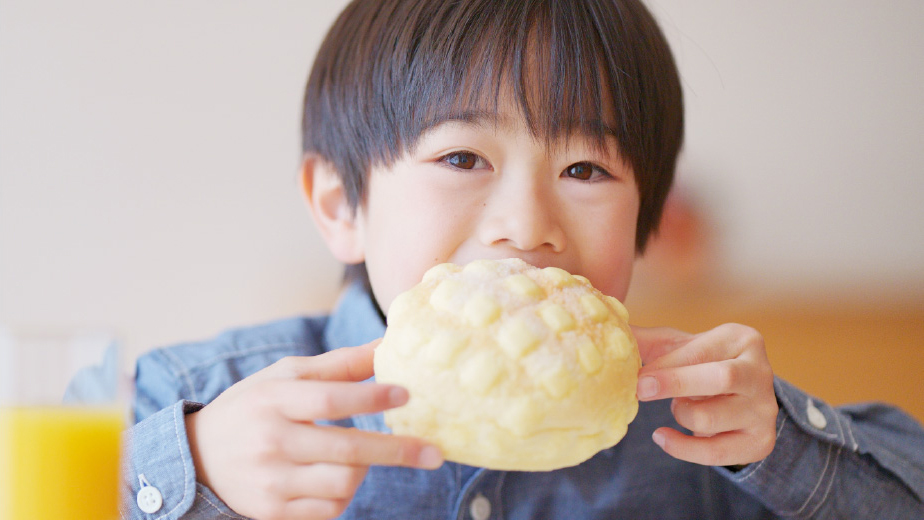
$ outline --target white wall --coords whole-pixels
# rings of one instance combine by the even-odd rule
[[[134,354],[160,344],[208,336],[224,328],[328,307],[335,294],[341,270],[324,249],[301,202],[297,184],[299,104],[307,70],[324,31],[344,2],[157,2],[4,0],[0,7],[0,322],[113,329]],[[681,64],[687,95],[688,137],[680,181],[701,195],[722,231],[723,268],[736,279],[791,284],[855,285],[857,281],[924,289],[924,175],[924,88],[924,3],[914,0],[878,3],[855,0],[767,2],[651,0]]]
[[[924,2],[913,0],[870,2],[859,0],[823,0],[770,2],[651,0],[674,47],[684,78],[688,117],[686,153],[680,176],[714,203],[722,230],[727,269],[737,277],[789,284],[847,285],[865,287],[874,284],[924,289],[924,93]]]

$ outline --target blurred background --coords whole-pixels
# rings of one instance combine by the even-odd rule
[[[109,331],[119,336],[132,358],[154,347],[210,336],[226,328],[328,309],[336,297],[342,272],[313,228],[298,189],[300,94],[318,44],[345,1],[239,2],[1,0],[0,5],[0,323],[24,327]],[[748,323],[763,331],[775,371],[810,392],[834,403],[873,399],[895,402],[924,419],[924,187],[924,4],[918,0],[767,2],[649,0],[671,43],[683,75],[688,119],[686,144],[662,233],[643,260],[627,303],[636,323],[702,330],[730,320]]]

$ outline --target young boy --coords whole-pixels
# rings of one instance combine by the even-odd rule
[[[388,308],[396,295],[417,283],[429,266],[515,256],[541,267],[553,265],[584,276],[606,294],[625,299],[634,261],[657,226],[682,139],[681,87],[668,46],[650,14],[638,0],[528,1],[358,0],[347,7],[323,42],[306,88],[304,120],[304,188],[315,221],[332,253],[348,266],[348,286],[332,315],[289,320],[225,334],[211,341],[150,352],[138,362],[136,413],[126,485],[125,517],[132,518],[396,518],[781,518],[924,518],[924,432],[916,422],[884,405],[833,409],[773,376],[758,332],[732,324],[696,336],[669,329],[634,329],[644,362],[637,389],[642,405],[624,440],[581,465],[550,472],[500,472],[443,462],[439,451],[422,440],[389,435],[378,412],[407,402],[405,389],[370,382],[375,339],[383,335]]]

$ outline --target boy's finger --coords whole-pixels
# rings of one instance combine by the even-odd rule
[[[678,424],[698,435],[705,435],[709,436],[724,432],[738,430],[759,422],[760,418],[752,406],[748,406],[749,401],[741,395],[726,395],[702,399],[678,398],[674,399],[671,404],[671,410]]]
[[[283,512],[276,518],[297,520],[315,518],[335,518],[340,516],[346,509],[350,501],[346,499],[337,499],[306,497],[301,497],[290,500],[286,502]]]
[[[637,395],[639,399],[644,401],[669,398],[684,397],[712,396],[737,393],[745,375],[743,363],[736,360],[723,361],[672,368],[662,369],[640,374],[637,386]]]
[[[649,361],[640,371],[640,376],[647,372],[669,368],[688,366],[721,361],[735,358],[738,353],[736,345],[719,329],[691,336],[675,345],[672,349]]]
[[[399,466],[426,469],[436,469],[442,465],[443,459],[438,448],[420,439],[409,437],[331,426],[320,427],[304,425],[303,427],[312,431],[296,435],[286,445],[292,461],[304,464],[320,463],[331,463],[352,466],[368,466],[372,465]]]
[[[670,428],[664,427],[656,430],[653,434],[653,439],[663,450],[674,458],[703,465],[714,466],[728,466],[756,462],[766,457],[772,449],[774,441],[769,439],[765,442],[755,442],[755,437],[742,431],[737,431],[721,433],[711,437],[698,437],[686,435]]]
[[[314,356],[295,356],[285,358],[273,365],[273,373],[274,377],[320,380],[327,381],[363,381],[373,376],[373,367],[374,351],[382,339],[377,339],[364,345],[353,347],[344,347],[322,354]]]
[[[362,383],[335,381],[295,380],[289,379],[274,382],[271,392],[274,400],[284,415],[292,421],[307,422],[322,420],[336,420],[343,419],[356,415],[376,413],[405,404],[409,398],[407,390],[398,386],[373,383]]]
[[[316,463],[297,466],[287,475],[283,484],[284,488],[279,491],[291,499],[307,497],[311,498],[332,499],[351,499],[364,478],[368,471],[368,466],[362,466],[327,463]]]
[[[636,339],[641,359],[644,364],[647,364],[658,358],[683,346],[689,341],[692,335],[675,329],[664,327],[644,327],[629,325]]]

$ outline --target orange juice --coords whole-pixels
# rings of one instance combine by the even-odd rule
[[[104,408],[49,406],[31,407],[0,407],[0,520],[34,520],[38,519],[83,520],[105,520],[118,518],[120,436],[124,426],[124,412],[116,407]]]

